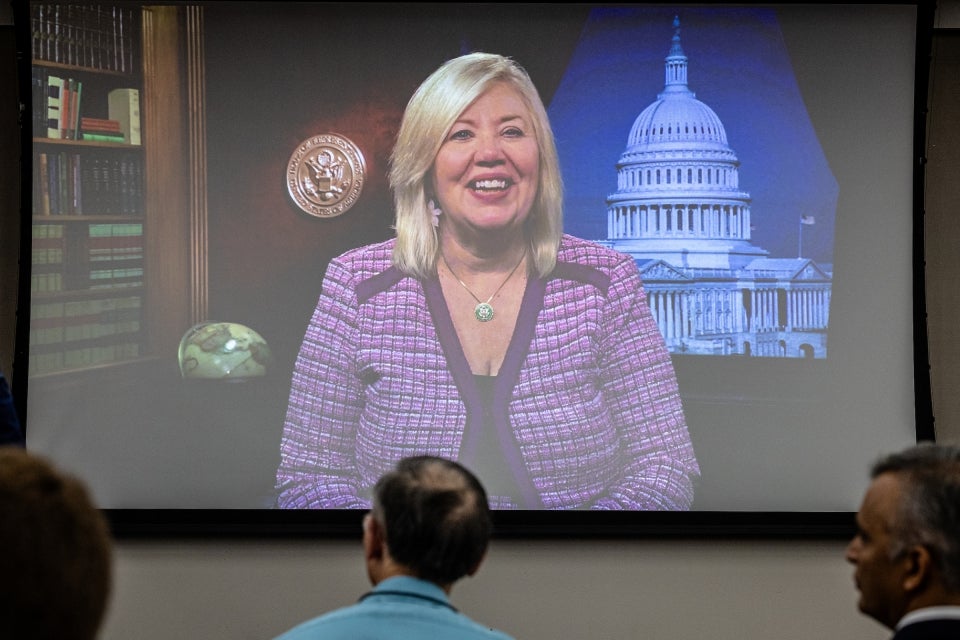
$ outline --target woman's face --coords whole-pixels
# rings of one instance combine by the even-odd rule
[[[496,83],[482,94],[458,117],[439,150],[433,165],[433,185],[439,205],[443,212],[441,226],[443,233],[451,233],[462,241],[485,234],[521,229],[535,200],[539,183],[539,152],[531,116],[519,94],[507,84]]]

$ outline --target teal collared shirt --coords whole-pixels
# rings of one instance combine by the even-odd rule
[[[303,623],[276,638],[276,640],[354,640],[361,637],[367,640],[404,640],[433,639],[438,637],[455,638],[459,640],[513,640],[510,636],[477,623],[455,609],[444,591],[434,583],[407,576],[398,576],[384,580],[352,606],[336,610]]]

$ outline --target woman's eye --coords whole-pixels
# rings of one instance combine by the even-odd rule
[[[471,131],[465,130],[458,130],[453,132],[450,136],[450,140],[464,140],[469,139],[472,135]]]
[[[511,127],[503,131],[503,135],[507,137],[522,137],[525,135],[522,129],[515,127]]]

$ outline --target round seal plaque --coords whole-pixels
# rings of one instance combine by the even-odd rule
[[[327,218],[339,216],[351,208],[359,199],[365,180],[365,160],[359,148],[350,139],[331,133],[312,136],[299,144],[291,156],[286,171],[286,182],[289,195],[302,211],[316,217]]]

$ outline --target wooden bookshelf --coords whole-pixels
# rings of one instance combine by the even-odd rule
[[[192,6],[158,6],[125,2],[115,4],[31,3],[34,83],[33,158],[34,163],[31,334],[31,376],[48,378],[175,355],[181,334],[206,313],[206,213],[203,105],[202,10]],[[129,126],[116,141],[83,139],[85,134],[116,138],[107,96],[116,89],[133,90],[139,106],[139,140]],[[61,109],[68,94],[75,106],[79,94],[79,111],[66,111],[56,132],[50,124],[50,77],[59,78],[76,93],[58,93]]]

